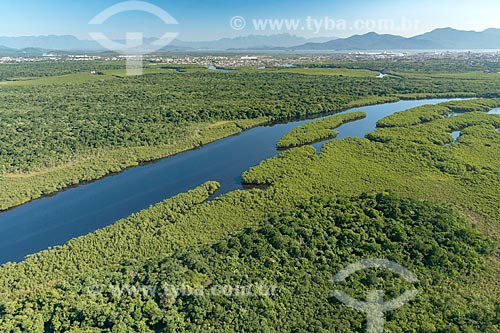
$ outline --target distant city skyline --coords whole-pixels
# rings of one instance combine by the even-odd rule
[[[460,1],[444,0],[439,1],[431,0],[412,1],[390,0],[372,1],[368,0],[338,1],[312,0],[308,2],[295,0],[288,1],[258,0],[251,1],[235,0],[206,0],[202,1],[186,0],[167,1],[163,0],[152,0],[147,2],[160,7],[173,16],[180,24],[173,26],[168,26],[150,14],[135,11],[117,15],[98,28],[113,39],[122,39],[127,32],[140,32],[147,36],[160,36],[166,31],[179,32],[179,39],[187,41],[199,41],[250,35],[271,35],[285,33],[308,38],[323,37],[344,37],[371,32],[394,34],[407,37],[424,33],[437,28],[449,27],[462,30],[481,31],[490,28],[500,28],[500,22],[497,17],[500,4],[495,0]],[[118,0],[58,1],[54,0],[3,0],[0,4],[0,36],[67,35],[74,35],[82,39],[90,39],[89,33],[97,29],[87,24],[93,17],[110,6],[122,2]],[[256,29],[254,20],[299,20],[301,24],[292,27],[282,23],[281,29],[264,28]],[[236,28],[230,24],[235,16],[245,19],[245,26],[238,22]],[[327,28],[325,20],[337,21],[338,26],[333,29],[331,25]],[[396,25],[374,24],[381,20],[392,20]],[[401,27],[401,22],[410,22],[410,27]],[[361,22],[360,26],[354,27],[354,22]]]

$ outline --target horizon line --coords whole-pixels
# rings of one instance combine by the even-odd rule
[[[357,33],[344,37],[320,35],[316,36],[303,36],[289,32],[262,34],[258,34],[252,33],[244,35],[232,36],[214,37],[213,39],[199,40],[187,40],[179,38],[175,39],[178,41],[187,42],[211,42],[226,39],[230,39],[250,37],[268,37],[285,35],[302,38],[308,40],[321,38],[344,39],[356,36],[361,36],[374,33],[378,35],[389,35],[398,36],[406,38],[410,38],[418,36],[438,30],[442,30],[449,29],[464,32],[469,32],[482,33],[492,29],[500,30],[500,28],[492,27],[481,30],[463,30],[447,26],[445,27],[438,27],[428,31],[410,36],[404,36],[396,34],[384,33],[380,33],[375,31],[371,31],[363,33]],[[91,42],[95,40],[90,37],[86,38],[73,34],[36,34],[32,35],[0,35],[0,38],[23,38],[46,37],[74,37],[82,41]],[[160,36],[145,36],[144,38],[150,39],[151,38],[157,38]]]

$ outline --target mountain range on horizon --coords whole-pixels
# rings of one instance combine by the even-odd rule
[[[495,29],[491,28],[481,32],[469,31],[463,31],[450,28],[440,28],[433,31],[412,37],[405,37],[387,34],[378,34],[373,32],[362,35],[355,35],[347,38],[334,40],[323,43],[308,43],[292,48],[295,50],[334,50],[338,51],[347,50],[431,50],[455,50],[500,49],[500,29]]]
[[[313,51],[358,51],[381,50],[447,50],[500,49],[500,29],[488,29],[482,32],[464,31],[448,28],[440,28],[433,31],[412,37],[405,37],[387,34],[378,34],[373,32],[361,35],[356,35],[346,38],[316,38],[308,39],[286,33],[273,35],[251,35],[232,38],[224,38],[212,41],[202,41],[198,42],[175,40],[162,51],[225,51],[266,50]],[[108,51],[95,41],[85,40],[69,35],[49,36],[0,37],[0,56],[37,53],[82,51],[87,52],[101,52]],[[146,44],[155,39],[147,38]]]
[[[230,38],[223,38],[212,41],[183,41],[178,39],[172,42],[168,49],[176,48],[190,50],[221,50],[245,48],[266,48],[270,47],[287,48],[306,43],[315,42],[324,42],[332,40],[332,38],[306,38],[284,33],[285,34],[267,35],[253,35]],[[56,51],[106,51],[97,41],[80,39],[71,35],[49,35],[47,36],[31,36],[9,37],[0,37],[0,49],[9,50],[23,50],[27,48],[31,48]],[[155,40],[154,38],[146,38],[144,42],[149,43]],[[124,41],[117,40],[123,44]]]

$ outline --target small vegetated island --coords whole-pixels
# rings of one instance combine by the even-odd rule
[[[278,149],[284,149],[297,147],[316,142],[335,138],[339,133],[335,129],[346,123],[362,119],[366,117],[366,113],[362,112],[355,112],[347,114],[335,116],[305,124],[294,129],[282,138],[278,143]]]
[[[415,108],[381,120],[378,129],[363,138],[350,138],[327,143],[320,153],[308,145],[285,151],[243,173],[244,183],[268,186],[264,189],[231,192],[210,201],[220,184],[208,182],[86,236],[29,257],[24,262],[0,266],[0,331],[5,332],[342,332],[366,332],[366,315],[335,300],[330,292],[338,288],[363,301],[368,290],[386,290],[386,300],[396,298],[409,288],[420,290],[416,300],[387,315],[386,330],[390,332],[500,332],[500,256],[500,116],[485,112],[500,105],[499,99],[486,98]],[[196,68],[182,72],[155,73],[138,78],[101,82],[80,82],[65,86],[33,87],[16,86],[0,89],[2,124],[1,158],[3,167],[4,206],[64,187],[67,183],[104,174],[111,168],[120,169],[141,157],[161,156],[183,141],[188,148],[197,140],[222,137],[262,120],[291,118],[315,112],[336,111],[365,99],[374,102],[406,94],[412,98],[427,96],[498,97],[500,81],[477,74],[472,81],[465,73],[441,74],[456,67],[440,60],[430,64],[394,63],[396,75],[387,78],[383,86],[377,78],[339,77],[291,73],[211,73]],[[385,258],[399,263],[417,275],[418,282],[410,285],[386,270],[363,270],[342,283],[333,283],[332,276],[350,264],[372,257]],[[248,297],[229,297],[219,293],[197,293],[192,290],[216,290],[222,286],[253,286],[256,292],[259,285],[274,286],[271,293]],[[323,128],[333,131],[335,126],[322,123],[302,129],[300,143],[317,137]],[[65,143],[47,157],[52,136]],[[91,103],[71,94],[82,89],[88,93]],[[31,142],[20,155],[13,142]],[[369,63],[362,68],[387,68],[392,64]],[[101,165],[88,166],[89,161],[106,156]],[[42,90],[53,97],[32,100]],[[175,294],[168,286],[193,289]],[[461,131],[461,137],[454,144],[450,132]],[[334,86],[343,91],[334,97],[328,97]],[[91,155],[92,147],[99,148],[100,155]],[[12,173],[33,172],[16,178]],[[336,116],[327,121],[342,123]],[[169,86],[170,96],[162,93]],[[112,103],[103,98],[112,95]],[[39,125],[39,132],[29,131]]]

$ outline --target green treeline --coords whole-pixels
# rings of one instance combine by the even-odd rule
[[[424,105],[410,110],[396,113],[377,122],[377,127],[381,128],[392,127],[408,127],[416,125],[434,120],[440,119],[450,114],[451,110],[444,106],[438,106]]]
[[[0,173],[27,173],[52,168],[76,161],[100,150],[156,146],[177,143],[183,139],[190,139],[196,136],[189,130],[194,126],[204,123],[232,120],[270,118],[278,120],[289,119],[327,112],[339,112],[359,99],[387,97],[396,94],[426,92],[427,87],[414,83],[403,83],[396,80],[385,86],[378,85],[376,79],[342,77],[333,80],[329,77],[280,73],[216,73],[194,72],[178,73],[166,70],[163,74],[149,74],[138,78],[33,86],[3,86],[0,92],[0,114],[2,118],[0,125]],[[489,86],[470,85],[469,89],[481,92]],[[495,85],[500,89],[500,82],[491,82]],[[452,81],[447,89],[454,90]]]
[[[314,121],[298,127],[294,129],[284,136],[278,143],[278,148],[283,149],[297,147],[328,139],[333,139],[339,134],[335,129],[346,123],[362,119],[366,117],[366,112],[354,112],[352,113],[330,117],[325,119]]]
[[[8,332],[90,332],[247,331],[251,332],[318,331],[365,332],[365,316],[330,297],[331,289],[340,288],[361,299],[372,289],[387,290],[387,298],[394,298],[411,286],[385,271],[361,271],[339,286],[330,280],[339,270],[361,259],[376,256],[396,261],[417,274],[419,282],[415,287],[421,292],[415,301],[387,315],[387,329],[393,332],[500,332],[500,291],[498,287],[500,264],[496,256],[499,247],[500,175],[500,116],[475,111],[450,118],[441,118],[408,127],[380,128],[370,136],[387,131],[386,140],[351,138],[327,143],[319,154],[310,146],[287,150],[244,173],[244,182],[270,185],[264,190],[234,191],[212,201],[204,202],[218,187],[218,183],[208,183],[188,193],[180,195],[89,235],[70,241],[66,245],[31,256],[24,263],[3,265],[0,269],[0,330]],[[209,288],[222,285],[255,285],[259,283],[277,286],[275,297],[238,297],[149,294],[118,296],[110,290],[114,287],[164,284]],[[452,137],[448,134],[457,128],[463,133],[458,141],[448,146],[438,143],[437,137]],[[455,108],[467,107],[468,101],[453,104]],[[412,130],[410,138],[397,133]]]
[[[110,70],[123,70],[126,62],[120,61],[112,61],[108,62],[98,61],[67,61],[63,62],[29,62],[10,64],[0,64],[0,81],[19,81],[47,77],[58,76],[86,72],[96,71],[100,72]]]
[[[286,213],[259,221],[256,225],[209,245],[191,246],[175,251],[170,255],[141,262],[125,261],[115,268],[91,275],[82,274],[76,282],[57,284],[49,290],[28,294],[21,307],[2,299],[2,317],[0,326],[5,331],[20,329],[33,332],[80,332],[84,331],[119,332],[191,332],[195,331],[246,332],[323,331],[364,332],[366,317],[337,301],[331,296],[331,289],[341,289],[362,300],[370,289],[385,290],[388,300],[400,296],[404,290],[416,288],[421,292],[415,301],[390,314],[386,329],[395,332],[417,331],[422,332],[444,331],[451,332],[476,331],[495,332],[498,315],[485,290],[481,293],[484,303],[471,307],[464,299],[469,295],[464,289],[486,265],[493,248],[491,243],[470,226],[462,216],[446,206],[404,199],[386,193],[374,196],[313,198],[302,202]],[[347,265],[368,257],[389,259],[402,264],[418,276],[419,282],[413,285],[404,282],[397,275],[381,270],[365,270],[356,274],[345,283],[335,285],[331,278]],[[229,293],[226,286],[252,286],[248,294]],[[453,311],[444,311],[448,299],[453,299]],[[460,317],[458,313],[466,313],[469,319]],[[457,289],[464,294],[457,297]],[[267,287],[259,289],[259,283]],[[220,293],[210,294],[213,289]],[[187,292],[189,286],[194,292]],[[203,290],[205,294],[195,292]]]
[[[375,191],[384,190],[384,186],[420,198],[431,198],[441,201],[451,202],[485,217],[476,219],[493,224],[498,220],[498,211],[490,203],[493,197],[500,199],[496,185],[499,180],[500,163],[498,159],[500,146],[500,115],[487,115],[483,112],[470,112],[453,117],[445,118],[441,117],[432,121],[406,127],[381,128],[367,135],[367,139],[350,138],[329,143],[324,146],[320,154],[316,153],[313,147],[308,146],[284,152],[276,157],[265,161],[243,174],[243,181],[248,184],[277,186],[286,182],[288,190],[323,187],[353,194],[371,189]],[[414,119],[414,113],[423,110],[419,107],[408,111],[408,119],[405,121],[404,112],[398,116],[403,123],[411,123]],[[461,137],[454,144],[450,132],[461,131]],[[299,181],[305,174],[316,180]],[[441,110],[447,103],[435,106],[436,110]],[[470,105],[471,101],[461,101],[464,107]],[[328,174],[331,180],[327,177],[319,177]],[[488,103],[482,100],[478,103]]]
[[[146,67],[144,76],[114,78],[111,74],[123,68],[123,63],[84,62],[80,64],[68,63],[43,63],[16,65],[0,65],[6,79],[13,80],[40,77],[54,77],[60,79],[27,85],[2,85],[0,95],[0,186],[5,189],[0,196],[0,209],[5,209],[84,181],[90,181],[141,163],[172,155],[242,131],[248,128],[271,121],[292,119],[319,114],[340,112],[347,108],[422,96],[427,97],[493,95],[500,90],[500,80],[488,76],[479,80],[442,76],[418,80],[395,76],[383,81],[369,77],[314,75],[280,72],[237,71],[230,73],[219,73],[192,66],[185,66],[185,73],[150,65]],[[54,75],[88,73],[92,70],[105,72],[106,79],[79,79]]]
[[[189,231],[182,232],[182,228],[190,228],[189,224],[179,222],[188,214],[204,208],[201,204],[205,202],[219,189],[220,185],[216,182],[207,182],[199,187],[171,198],[107,227],[85,236],[71,240],[66,245],[57,247],[28,257],[25,264],[16,265],[8,263],[2,267],[3,278],[0,289],[0,294],[12,293],[16,294],[19,290],[36,290],[38,286],[50,284],[54,276],[47,275],[47,271],[58,271],[59,279],[69,281],[85,274],[89,274],[97,267],[104,267],[113,268],[123,260],[130,258],[144,259],[174,251],[176,248],[194,244],[194,238],[188,237]],[[29,269],[23,273],[24,278],[20,278],[18,269],[23,265],[34,267],[42,263],[43,269]],[[166,241],[165,237],[172,238],[171,242]]]
[[[427,57],[422,59],[415,59],[409,58],[405,59],[401,58],[396,61],[390,60],[365,60],[347,61],[327,63],[309,64],[303,65],[312,68],[337,68],[360,69],[370,69],[374,71],[383,71],[391,73],[406,74],[417,74],[426,75],[423,77],[430,78],[443,75],[451,76],[458,74],[466,74],[462,79],[474,79],[478,77],[470,77],[470,73],[493,75],[500,72],[500,66],[498,62],[486,60],[471,61],[467,58],[457,59],[444,59],[438,57],[434,58]]]
[[[370,140],[380,142],[411,142],[423,144],[430,144],[443,146],[448,145],[453,143],[453,139],[450,133],[463,130],[470,131],[475,128],[483,128],[484,130],[500,128],[500,116],[496,115],[490,115],[484,114],[493,108],[500,106],[500,99],[474,99],[476,100],[457,101],[453,101],[434,106],[423,106],[415,108],[389,116],[378,122],[378,130],[367,135]],[[471,136],[465,136],[459,140],[466,138],[474,138]],[[455,113],[453,117],[448,116]],[[479,149],[480,143],[476,149]],[[476,135],[478,138],[482,136]],[[479,158],[477,162],[481,162]]]
[[[49,169],[79,160],[93,154],[97,151],[176,144],[183,140],[197,137],[190,130],[193,126],[221,121],[264,118],[289,119],[327,112],[338,112],[354,104],[361,99],[397,99],[396,95],[423,94],[438,96],[455,93],[486,94],[500,89],[500,82],[494,79],[478,82],[474,80],[464,81],[445,78],[422,82],[418,80],[389,79],[382,86],[377,78],[335,77],[286,73],[217,73],[198,71],[188,71],[182,74],[166,69],[164,73],[150,74],[137,78],[124,77],[118,80],[111,80],[26,86],[2,86],[0,93],[0,114],[2,118],[0,125],[0,173],[26,173]],[[48,72],[57,64],[42,64],[37,65]]]
[[[487,112],[500,106],[500,99],[473,99],[475,100],[459,101],[453,101],[442,104],[438,106],[432,106],[426,105],[401,112],[396,113],[379,121],[376,125],[381,128],[392,127],[409,127],[436,120],[455,113],[480,112]]]
[[[196,148],[222,138],[240,133],[244,130],[269,121],[265,118],[233,121],[219,125],[201,124],[192,125],[183,130],[190,134],[181,133],[174,129],[170,134],[178,133],[178,138],[170,144],[116,149],[112,150],[98,150],[66,165],[44,171],[26,175],[10,175],[0,176],[0,185],[3,190],[0,194],[0,210],[4,210],[58,191],[85,181],[92,181],[106,176],[112,173],[116,173],[128,168],[137,166],[141,163],[156,160],[188,150]]]
[[[492,109],[500,106],[500,99],[472,99],[474,100],[460,101],[452,101],[442,104],[450,109],[454,113],[480,112],[488,112]]]
[[[415,128],[410,126],[406,127],[396,127],[382,128],[367,135],[370,140],[380,142],[412,142],[424,144],[431,144],[443,146],[452,143],[453,139],[450,133],[476,127],[482,127],[486,129],[494,129],[500,127],[500,115],[487,115],[483,113],[471,112],[473,113],[463,115],[456,117],[447,118],[438,123],[425,123],[420,126]],[[407,120],[410,122],[414,116],[410,114]]]

